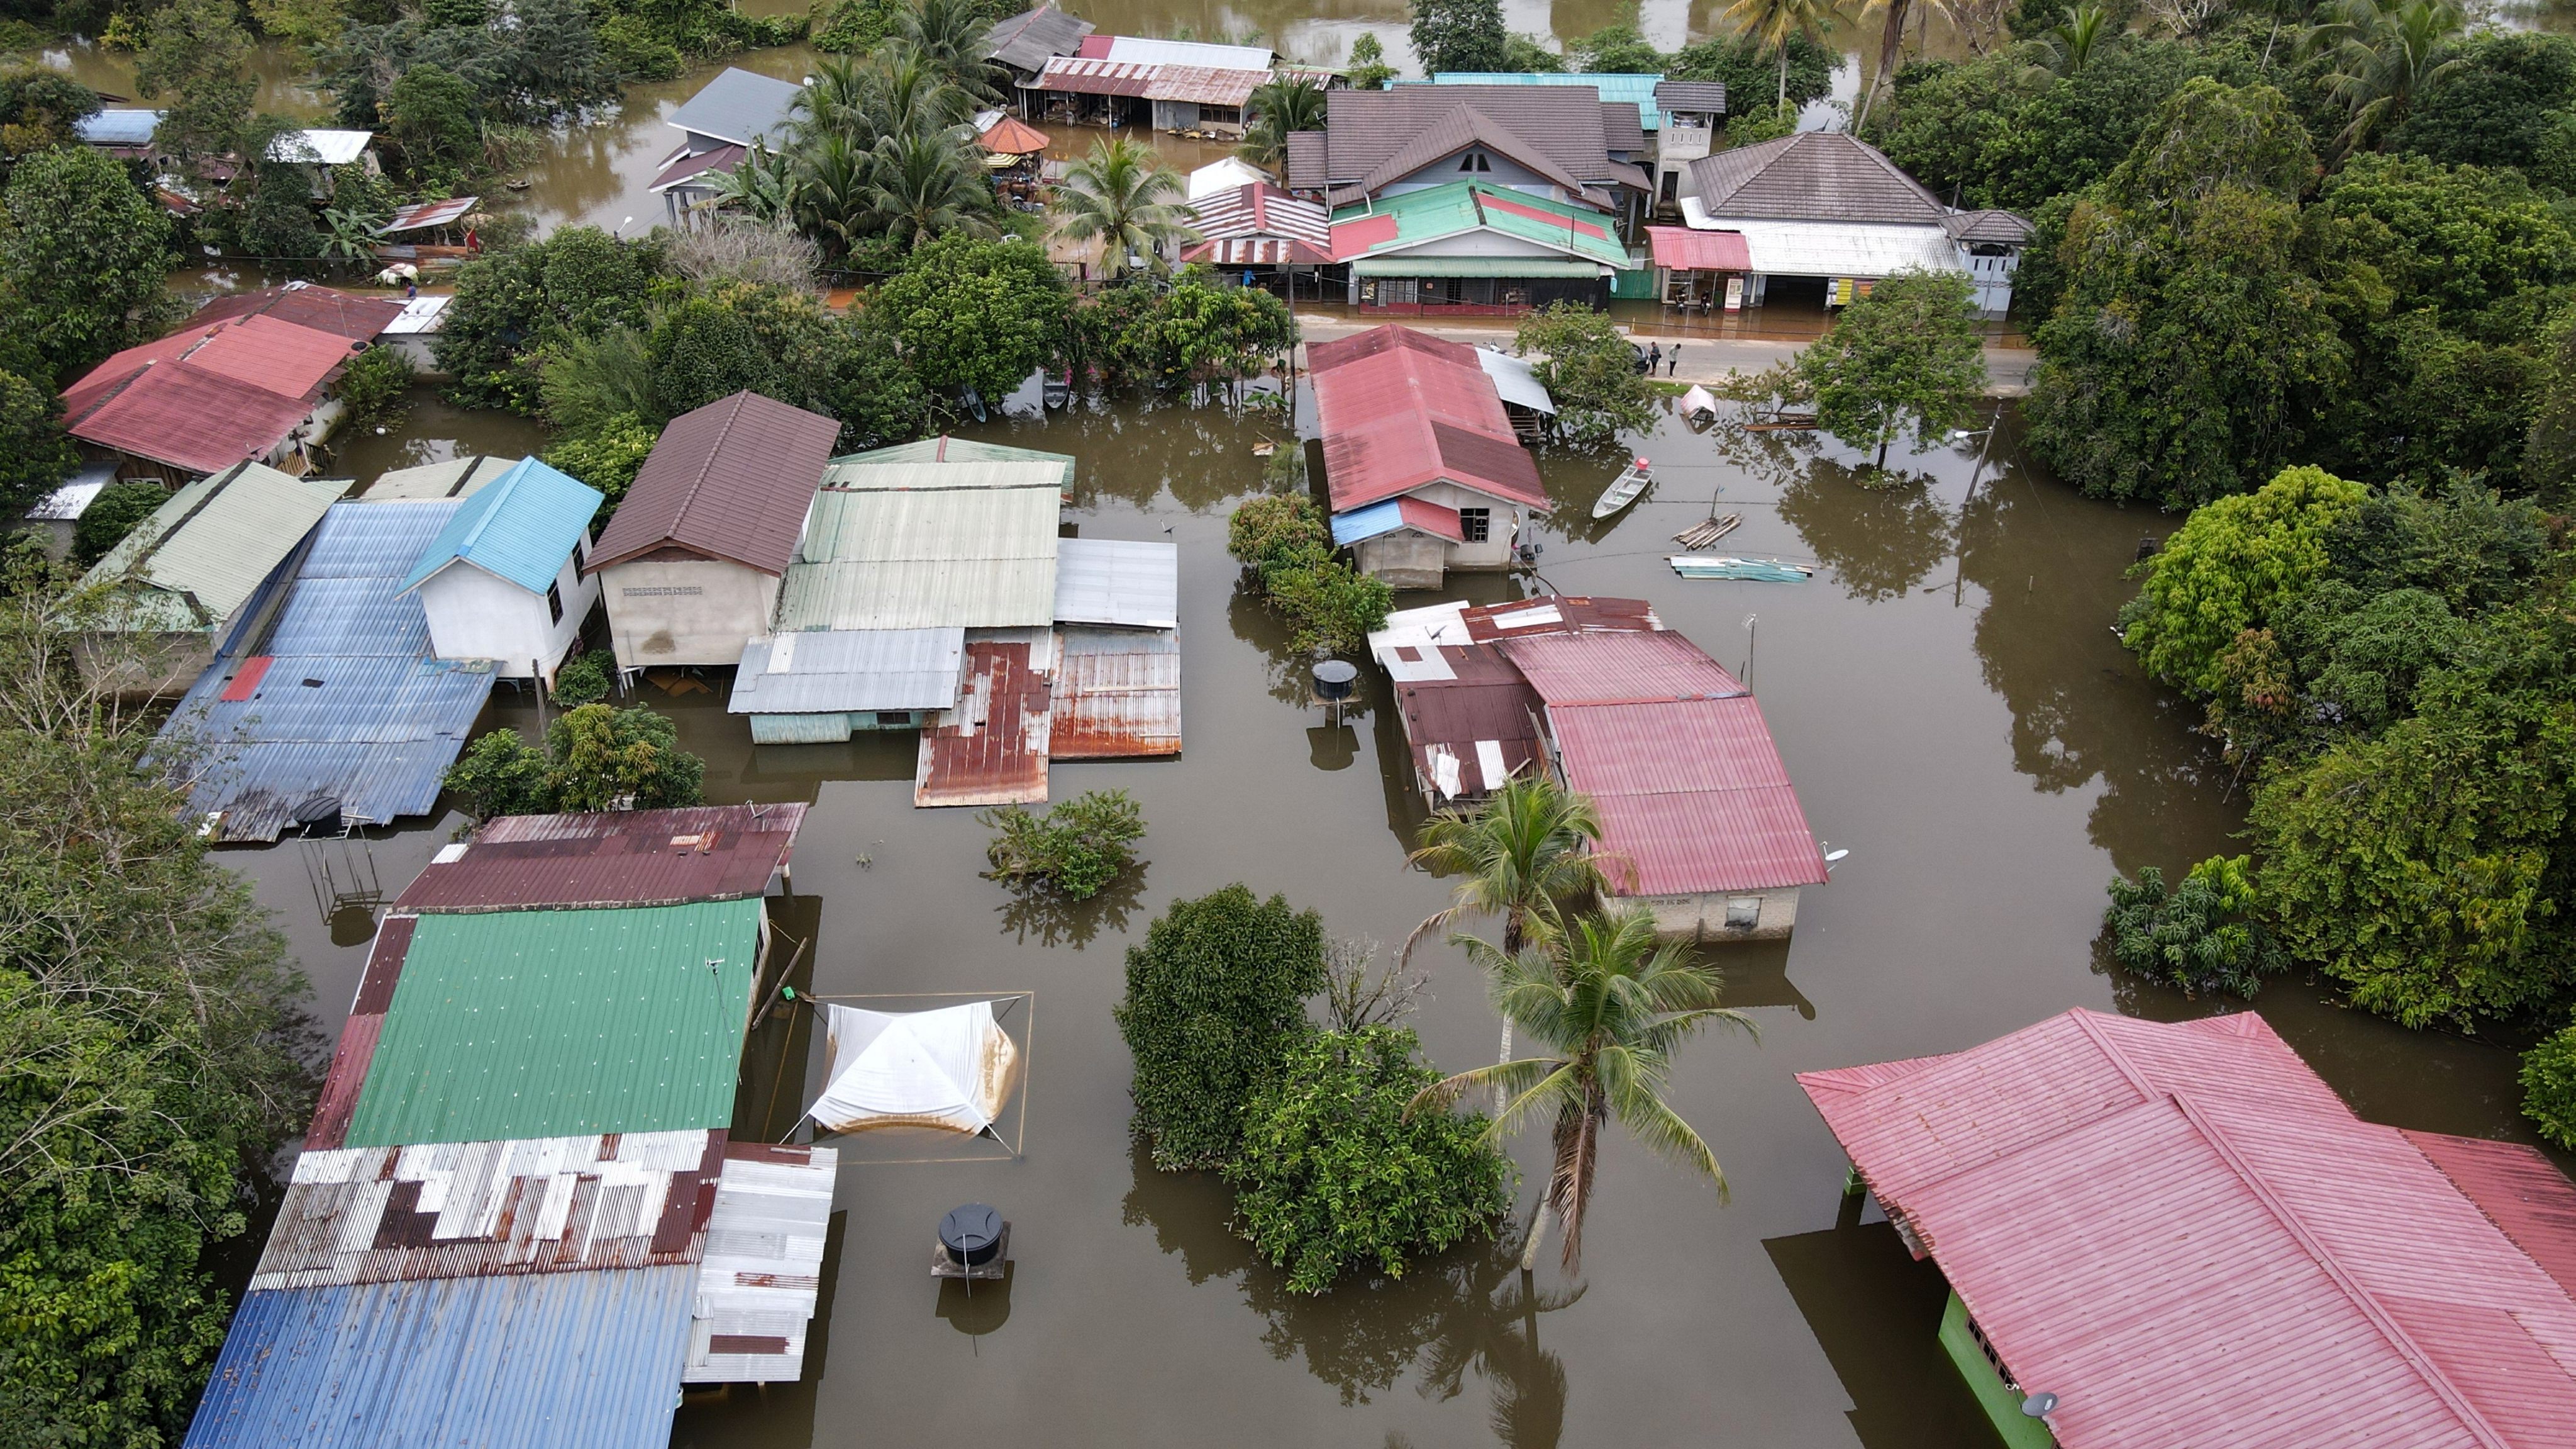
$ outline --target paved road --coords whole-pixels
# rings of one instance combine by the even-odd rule
[[[1712,383],[1741,372],[1757,372],[1795,356],[1805,344],[1803,339],[1677,337],[1632,328],[1628,334],[1640,344],[1661,343],[1668,352],[1678,346],[1681,360],[1670,381]],[[1990,396],[2024,396],[2028,390],[2028,377],[2036,356],[2030,348],[1989,345],[1986,351]],[[1428,326],[1408,322],[1429,334],[1469,345],[1497,346],[1508,350],[1514,329],[1506,318],[1442,321]],[[1380,325],[1335,315],[1300,313],[1298,319],[1302,334],[1308,341],[1326,341]]]

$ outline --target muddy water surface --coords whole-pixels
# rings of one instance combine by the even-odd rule
[[[2117,978],[2094,955],[2106,876],[2227,848],[2241,809],[2187,720],[2138,676],[2109,629],[2138,546],[2172,521],[2082,501],[2019,462],[2009,427],[1970,500],[1973,445],[1903,462],[1918,480],[1873,490],[1834,447],[1665,425],[1637,446],[1657,461],[1655,490],[1606,528],[1584,516],[1616,461],[1551,454],[1541,463],[1567,521],[1542,530],[1544,580],[1564,591],[1640,595],[1722,661],[1747,667],[1816,831],[1852,854],[1805,900],[1795,941],[1718,957],[1762,1035],[1696,1040],[1681,1054],[1672,1098],[1727,1166],[1732,1202],[1615,1137],[1602,1169],[1582,1276],[1546,1264],[1527,1295],[1501,1250],[1453,1252],[1396,1283],[1298,1299],[1229,1232],[1221,1183],[1151,1171],[1126,1140],[1128,1061],[1111,1022],[1124,948],[1169,901],[1239,880],[1322,911],[1331,931],[1394,943],[1444,900],[1444,885],[1403,866],[1418,810],[1390,767],[1402,743],[1373,700],[1339,727],[1305,704],[1278,632],[1223,556],[1224,508],[1259,481],[1255,425],[1216,412],[1119,406],[1070,418],[997,420],[983,434],[1080,458],[1079,531],[1180,545],[1187,752],[1174,761],[1059,766],[1054,789],[1127,788],[1150,822],[1143,869],[1085,908],[1037,905],[979,878],[984,834],[968,812],[912,809],[910,738],[754,750],[721,692],[641,690],[707,761],[710,799],[813,800],[782,925],[813,943],[799,977],[824,994],[1034,991],[1024,1157],[1016,1161],[847,1166],[842,1174],[825,1309],[803,1384],[690,1399],[673,1442],[730,1449],[869,1443],[1392,1445],[1679,1443],[1934,1449],[1992,1442],[1932,1340],[1942,1290],[1877,1217],[1839,1194],[1845,1162],[1791,1079],[1793,1071],[1958,1049],[2076,1004],[2167,1018],[2216,1008]],[[2349,1014],[2293,979],[2267,990],[2259,1007],[2364,1114],[2404,1126],[2523,1139],[2506,1053]],[[394,893],[459,823],[454,816],[370,842],[229,852],[291,931],[333,1032],[363,963],[365,911],[327,912],[313,880],[368,868]],[[962,1200],[993,1201],[1014,1223],[1012,1280],[969,1301],[924,1272],[936,1216]],[[812,1084],[809,1022],[779,1014],[754,1041],[735,1130],[781,1137]],[[1804,586],[1680,581],[1662,563],[1671,535],[1714,508],[1744,515],[1730,549],[1820,563]],[[1464,960],[1443,949],[1416,1025],[1445,1069],[1491,1059],[1496,1022]],[[520,424],[420,408],[404,434],[351,449],[352,466],[529,446]],[[535,729],[534,703],[503,695],[492,721]],[[1460,595],[1501,598],[1530,580],[1463,579]]]

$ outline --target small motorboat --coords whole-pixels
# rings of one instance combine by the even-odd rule
[[[1072,393],[1071,371],[1069,367],[1060,376],[1046,376],[1042,382],[1042,406],[1048,410],[1064,408],[1069,401]]]
[[[1813,413],[1778,412],[1770,420],[1747,422],[1742,425],[1747,431],[1760,432],[1814,429],[1818,427],[1817,415]]]
[[[986,406],[977,389],[969,385],[962,392],[961,403],[979,423],[988,421],[988,414]]]
[[[1815,570],[1810,566],[1786,562],[1778,559],[1756,559],[1727,556],[1704,557],[1693,555],[1672,555],[1667,562],[1677,574],[1685,578],[1792,583],[1809,580]]]
[[[1637,456],[1592,506],[1592,518],[1608,518],[1634,503],[1652,481],[1649,460]]]
[[[1704,386],[1694,384],[1686,390],[1681,399],[1681,414],[1686,421],[1704,415],[1714,416],[1717,411],[1717,400]]]

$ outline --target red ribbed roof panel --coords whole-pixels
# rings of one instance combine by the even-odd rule
[[[1682,634],[1668,631],[1602,631],[1575,634],[1551,632],[1497,641],[1550,706],[1596,705],[1745,697],[1750,691]],[[1767,730],[1760,742],[1765,753],[1772,752]]]
[[[1534,464],[1516,438],[1493,383],[1469,349],[1390,324],[1308,349],[1332,509],[1343,513],[1442,481],[1543,511],[1551,506]]]
[[[543,908],[652,906],[760,896],[773,876],[788,865],[807,805],[790,803],[602,813],[499,817],[483,826],[469,844],[444,850],[397,900],[398,911],[465,912]]]

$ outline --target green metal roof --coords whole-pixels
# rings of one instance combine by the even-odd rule
[[[1076,460],[1070,456],[968,439],[943,436],[833,458],[825,480],[827,485],[845,482],[845,470],[855,467],[950,462],[1045,462],[1061,465],[1063,489],[1074,487]]]
[[[1350,257],[1352,243],[1364,237],[1369,241],[1365,255],[1374,258],[1481,229],[1545,247],[1557,255],[1573,255],[1625,270],[1630,264],[1627,250],[1616,234],[1616,219],[1609,214],[1525,192],[1465,180],[1416,191],[1398,192],[1333,213],[1337,250]],[[1383,236],[1389,218],[1394,222],[1393,236]],[[1458,275],[1498,275],[1482,271]]]
[[[299,479],[259,463],[245,463],[183,486],[100,560],[82,580],[84,586],[117,581],[132,573],[141,587],[124,608],[109,611],[113,624],[136,629],[188,631],[209,627],[239,610],[276,566],[292,553],[349,485],[348,480]]]
[[[420,916],[345,1141],[350,1146],[485,1141],[598,1133],[720,1127],[730,1123],[764,909],[759,898],[653,908],[554,910]]]
[[[1517,257],[1413,257],[1398,255],[1353,262],[1353,274],[1363,277],[1424,278],[1597,278],[1602,275],[1600,264],[1584,261]]]

